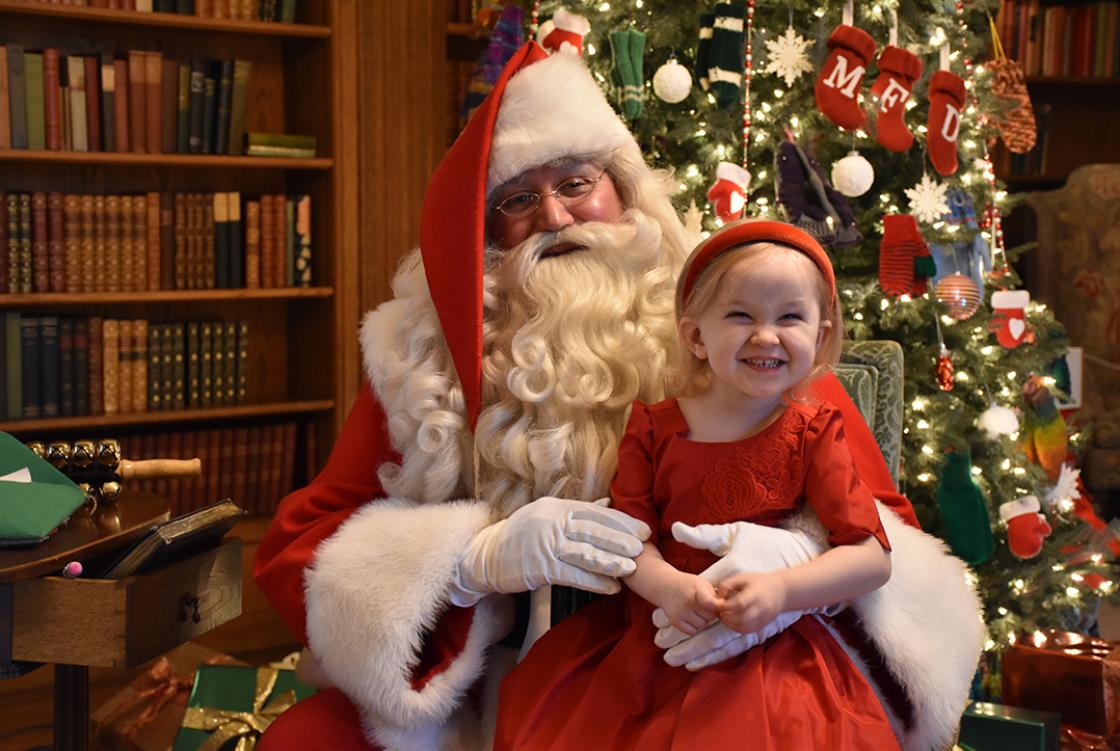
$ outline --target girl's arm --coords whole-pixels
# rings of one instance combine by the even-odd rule
[[[673,625],[686,634],[690,635],[705,627],[717,616],[719,604],[713,585],[701,577],[680,571],[665,561],[653,544],[645,542],[642,553],[635,559],[636,571],[622,580],[633,591],[647,601],[663,609]]]
[[[879,588],[890,579],[890,556],[875,537],[869,537],[857,543],[835,546],[811,561],[792,568],[765,573],[745,573],[729,577],[719,584],[717,596],[726,601],[720,610],[720,618],[727,626],[743,633],[753,632],[765,626],[779,614],[788,611],[807,611],[847,600]]]

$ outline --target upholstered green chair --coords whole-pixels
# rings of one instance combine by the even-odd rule
[[[897,483],[901,452],[903,411],[903,351],[899,343],[891,340],[874,340],[870,341],[845,341],[840,363],[836,366],[835,373],[861,412],[875,436],[891,474]]]

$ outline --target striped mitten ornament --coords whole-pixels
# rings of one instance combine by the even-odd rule
[[[646,36],[643,32],[632,29],[621,31],[611,32],[609,36],[613,61],[612,76],[617,89],[619,103],[623,116],[628,120],[636,120],[642,115],[644,101],[643,72],[643,61]]]
[[[883,217],[884,231],[880,246],[879,259],[879,271],[880,287],[889,297],[898,297],[905,294],[915,296],[923,294],[927,287],[926,278],[932,275],[932,261],[929,247],[923,239],[913,216],[905,214],[890,214]]]

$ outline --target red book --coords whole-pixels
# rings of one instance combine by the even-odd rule
[[[148,192],[146,196],[146,253],[147,251],[145,289],[152,291],[158,291],[161,287],[161,268],[162,256],[161,252],[160,213],[160,194],[156,192]]]
[[[147,92],[146,79],[146,61],[145,52],[133,50],[128,52],[127,66],[128,70],[128,84],[127,88],[129,93],[128,122],[131,151],[135,153],[147,153],[146,138],[146,96]],[[120,87],[118,83],[118,92]]]
[[[64,204],[62,192],[52,192],[47,195],[48,232],[48,249],[50,293],[61,293],[66,292],[66,256],[64,240]]]
[[[260,236],[259,240],[260,248],[260,288],[273,288],[273,268],[275,264],[276,247],[275,243],[274,202],[274,197],[270,195],[262,195],[260,201]]]
[[[287,286],[286,270],[287,266],[287,245],[289,229],[287,225],[287,215],[286,208],[288,199],[282,195],[278,195],[274,197],[273,210],[273,216],[275,224],[274,237],[275,254],[273,260],[273,282],[270,286],[280,288]]]
[[[43,52],[44,78],[44,103],[46,138],[47,150],[62,150],[62,112],[60,78],[60,57],[58,49],[46,48]]]
[[[129,76],[128,61],[117,59],[113,61],[115,89],[115,110],[114,114],[115,134],[115,148],[117,152],[130,152],[129,127],[130,123],[129,116],[130,106]]]
[[[162,131],[160,143],[163,153],[177,153],[178,93],[178,74],[179,64],[176,60],[164,59],[162,65],[160,86],[161,90],[160,106],[162,122]]]
[[[101,113],[100,109],[101,95],[101,88],[99,80],[99,72],[100,66],[98,56],[84,56],[83,60],[85,72],[85,86],[88,151],[102,151],[101,124]]]

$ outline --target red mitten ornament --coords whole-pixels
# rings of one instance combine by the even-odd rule
[[[855,130],[864,126],[866,121],[865,115],[859,103],[859,92],[866,69],[874,55],[876,46],[874,40],[864,31],[852,26],[841,24],[835,28],[828,40],[829,52],[815,85],[815,97],[817,105],[823,114],[840,127],[849,130]]]
[[[912,53],[899,47],[888,45],[879,56],[878,63],[880,73],[870,90],[877,97],[876,120],[876,141],[893,152],[905,152],[911,148],[914,139],[904,123],[905,104],[909,100],[914,82],[922,75],[922,65],[920,59]]]
[[[1004,348],[1013,349],[1031,339],[1029,327],[1025,320],[1025,306],[1030,300],[1029,290],[1001,290],[993,293],[991,299],[993,314],[991,324],[999,342]]]
[[[930,104],[927,125],[927,147],[931,162],[938,173],[945,177],[955,174],[958,168],[957,151],[957,141],[960,125],[960,118],[965,99],[965,88],[963,79],[949,71],[939,70],[932,75],[928,93]]]
[[[1029,495],[1016,500],[1001,504],[999,510],[1001,519],[1008,524],[1008,544],[1013,554],[1019,559],[1028,559],[1038,555],[1042,548],[1043,540],[1051,534],[1052,528],[1040,512],[1040,504],[1037,496]]]
[[[738,164],[727,162],[722,162],[717,166],[716,175],[716,181],[707,192],[707,198],[713,204],[713,208],[718,218],[724,223],[736,220],[740,218],[745,207],[746,195],[746,190],[750,180],[750,173]]]
[[[919,270],[923,259],[929,259],[930,249],[922,237],[913,216],[904,214],[890,214],[883,217],[884,231],[879,254],[879,268],[880,286],[889,297],[898,297],[904,294],[915,296],[923,294],[927,288],[926,277]]]

